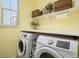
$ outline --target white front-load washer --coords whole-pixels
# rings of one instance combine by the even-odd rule
[[[31,41],[31,36],[34,34],[23,32],[20,33],[20,38],[18,44],[17,45],[17,49],[18,57],[27,58],[31,57],[30,56],[31,50],[31,46],[32,42]]]
[[[77,40],[73,40],[73,38],[69,37],[54,37],[42,35],[40,35],[37,40],[36,49],[34,56],[36,58],[77,58],[78,56],[78,41]]]

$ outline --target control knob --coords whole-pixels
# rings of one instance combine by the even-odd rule
[[[48,42],[49,45],[52,45],[54,42],[51,38]]]

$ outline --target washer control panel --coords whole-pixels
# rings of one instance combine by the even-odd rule
[[[33,34],[21,32],[20,34],[20,38],[31,38],[29,37]]]

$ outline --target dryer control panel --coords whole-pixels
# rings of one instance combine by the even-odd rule
[[[37,40],[37,43],[43,44],[43,45],[56,48],[59,49],[65,50],[68,51],[76,51],[77,53],[78,45],[78,41],[77,40],[73,40],[73,38],[67,37],[52,37],[48,36],[40,35]]]

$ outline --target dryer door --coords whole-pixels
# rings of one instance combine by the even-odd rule
[[[35,56],[33,57],[38,58],[63,58],[63,56],[61,55],[56,51],[51,48],[47,47],[42,47],[44,48],[41,48],[37,50],[36,49]]]
[[[21,56],[25,55],[26,49],[26,45],[24,40],[22,39],[19,40],[17,51],[18,49],[18,54],[21,58]]]

